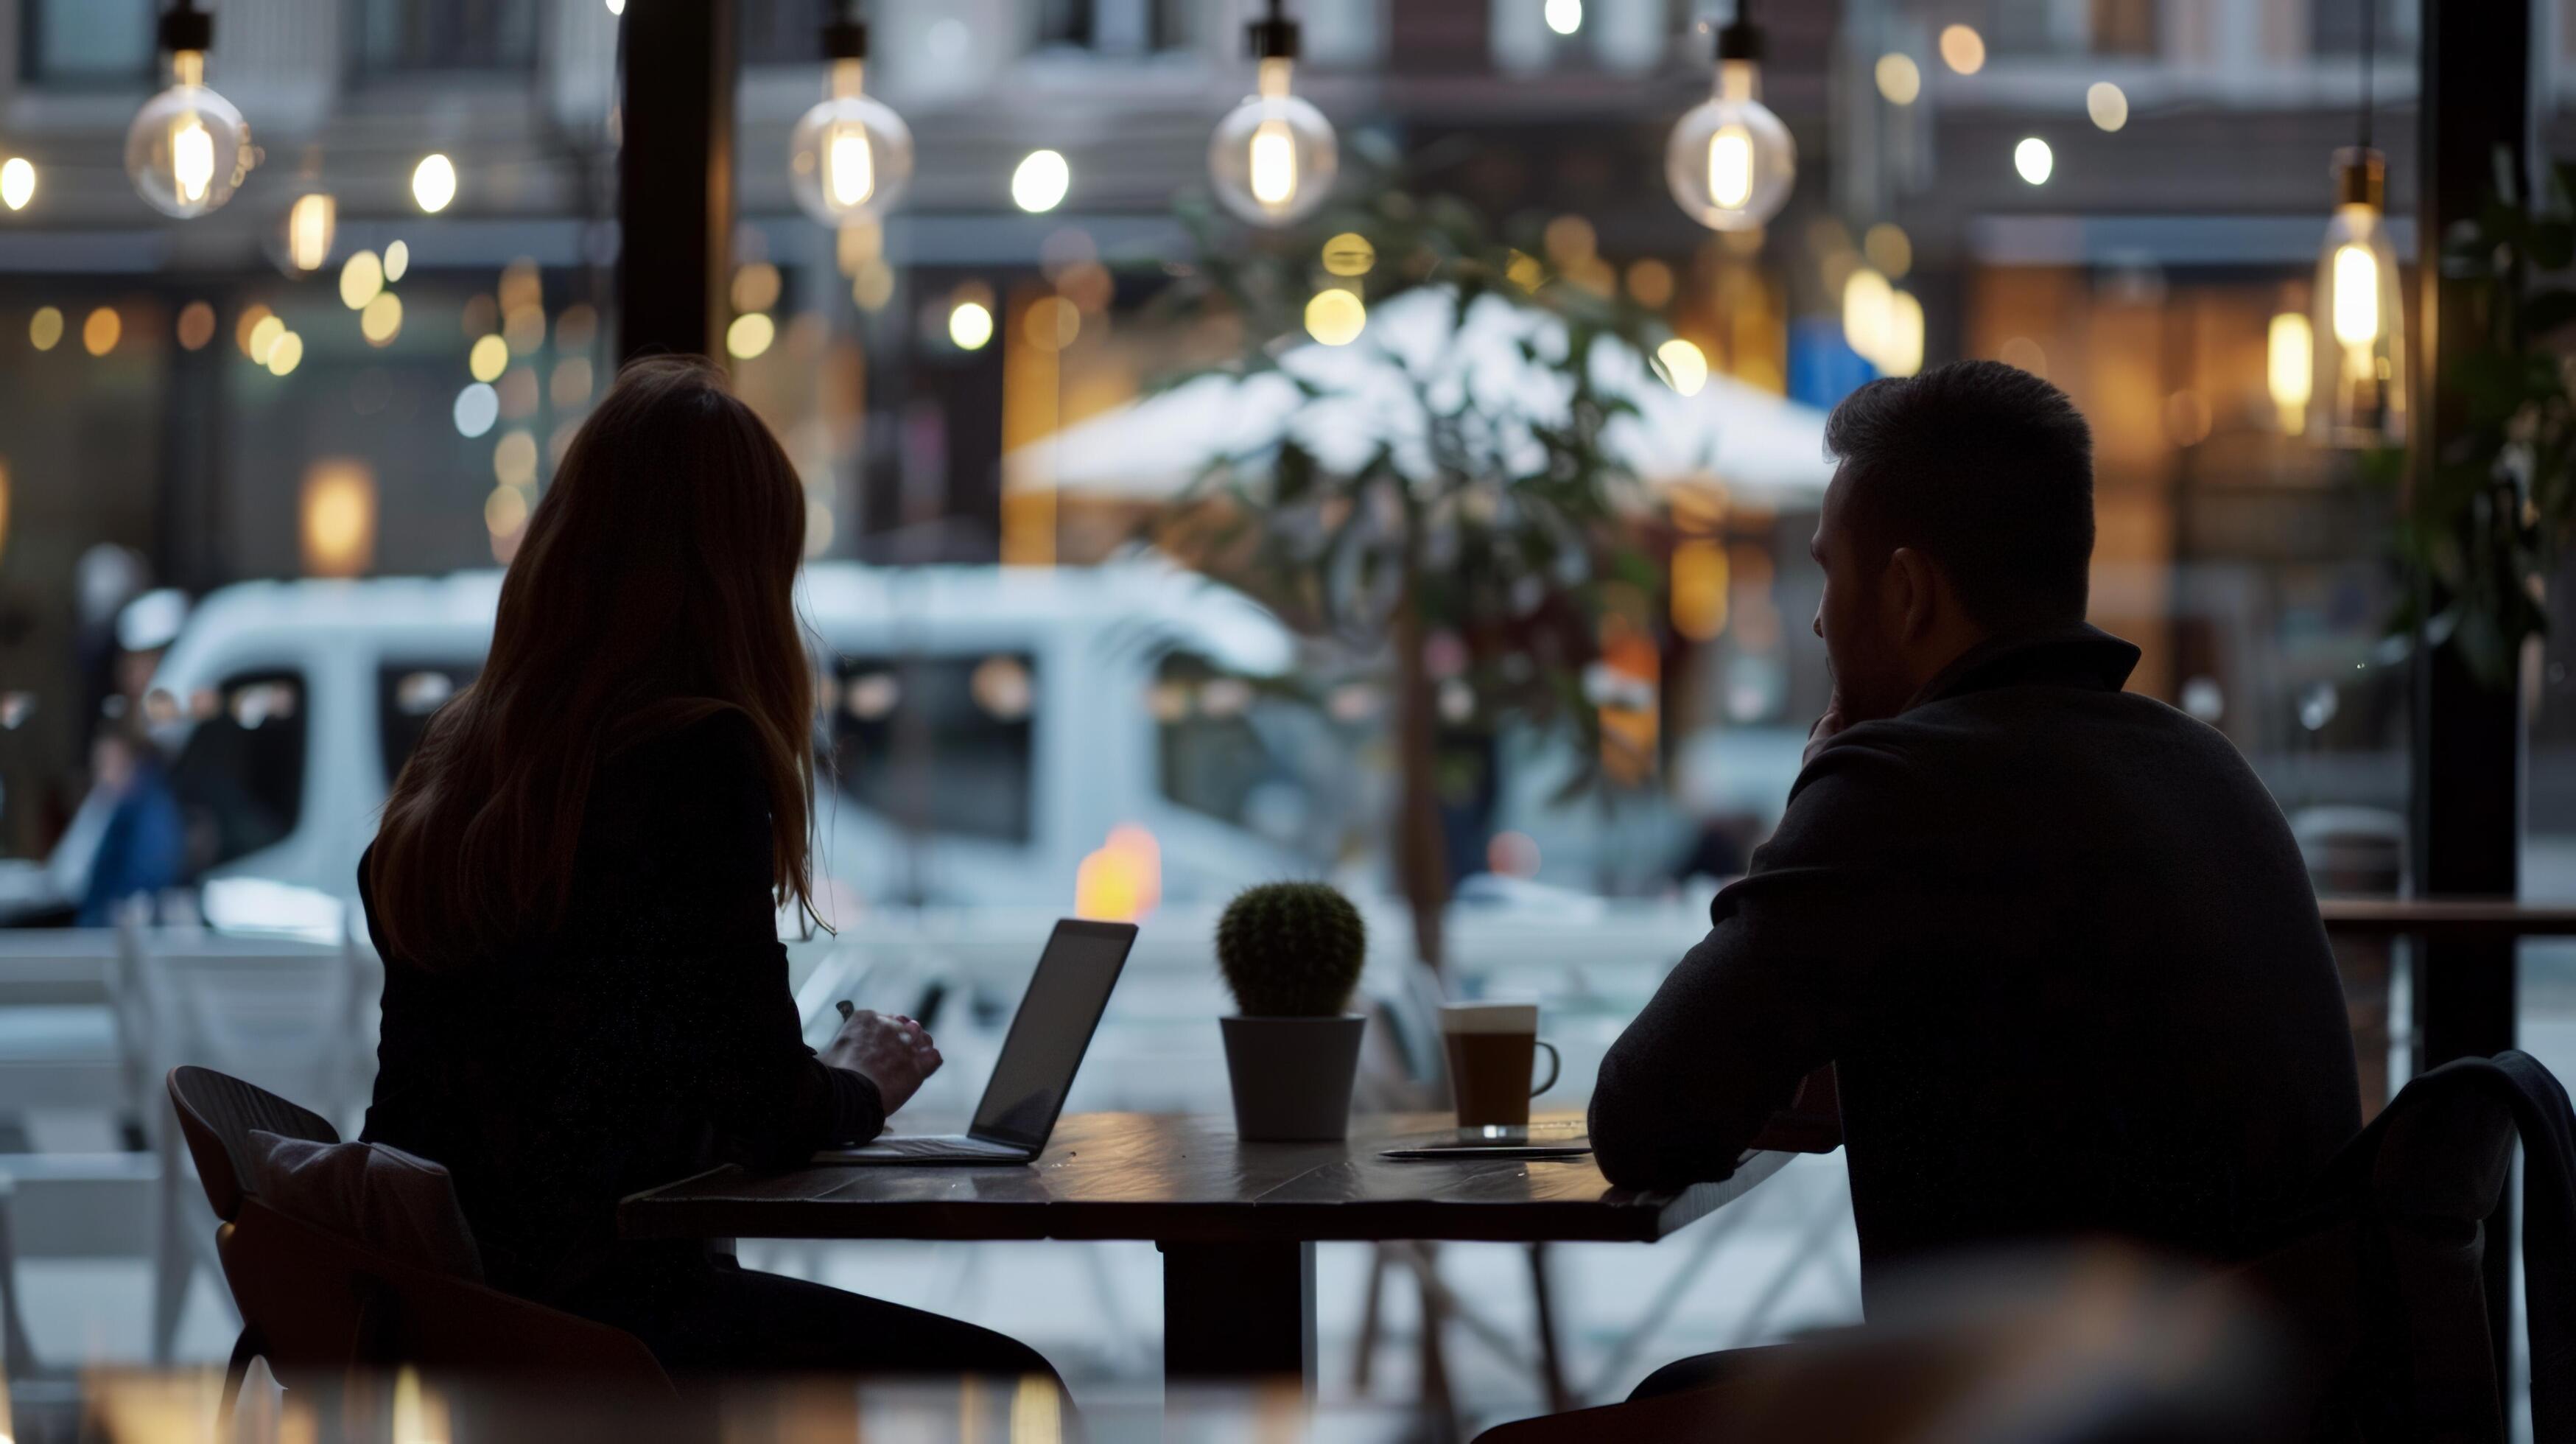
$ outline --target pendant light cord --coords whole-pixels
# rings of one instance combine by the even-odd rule
[[[2382,0],[2359,0],[2361,11],[2361,52],[2359,146],[2366,151],[2372,146],[2373,81],[2375,65],[2375,46],[2377,13]]]

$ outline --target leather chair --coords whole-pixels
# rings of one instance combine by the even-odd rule
[[[428,1371],[533,1385],[570,1381],[597,1397],[675,1399],[671,1382],[641,1341],[621,1331],[412,1264],[294,1219],[263,1202],[253,1190],[249,1133],[255,1130],[328,1144],[340,1141],[327,1120],[278,1096],[214,1070],[183,1065],[170,1071],[166,1084],[180,1127],[219,1223],[217,1252],[244,1326],[227,1374],[222,1403],[228,1417],[252,1357],[262,1358],[288,1387],[336,1388],[351,1376],[410,1366]]]

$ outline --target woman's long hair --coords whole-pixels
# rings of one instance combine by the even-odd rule
[[[805,497],[790,462],[769,430],[706,364],[658,357],[629,365],[573,440],[504,577],[489,657],[477,680],[438,713],[391,790],[369,867],[375,922],[388,948],[421,967],[460,967],[548,933],[562,920],[593,775],[605,755],[726,709],[752,721],[769,800],[773,881],[779,900],[810,906],[809,820],[812,800],[814,686],[792,598],[805,538]]]

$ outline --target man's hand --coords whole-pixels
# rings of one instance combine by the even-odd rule
[[[891,1116],[918,1091],[923,1082],[941,1066],[942,1057],[931,1038],[918,1022],[902,1015],[886,1016],[865,1009],[852,1011],[821,1055],[824,1063],[860,1073],[876,1085],[885,1113]]]
[[[1844,713],[1843,698],[1837,686],[1830,698],[1827,708],[1812,727],[1802,757],[1802,766],[1812,761],[1819,749],[1848,725]]]

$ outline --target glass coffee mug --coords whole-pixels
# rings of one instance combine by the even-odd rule
[[[1527,1133],[1530,1100],[1554,1085],[1562,1068],[1556,1046],[1537,1038],[1538,1005],[1523,1003],[1468,1003],[1442,1005],[1440,1019],[1460,1135],[1486,1139],[1507,1138]],[[1545,1048],[1551,1064],[1546,1079],[1532,1087],[1536,1050]]]

